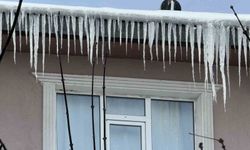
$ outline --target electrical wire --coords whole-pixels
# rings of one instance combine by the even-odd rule
[[[94,83],[95,67],[95,60],[93,60],[92,69],[92,80],[91,95],[91,102],[92,118],[92,136],[93,140],[92,138],[93,142],[93,150],[96,150],[96,142],[95,138],[96,140],[95,135],[95,123],[94,110],[95,106],[94,105]]]

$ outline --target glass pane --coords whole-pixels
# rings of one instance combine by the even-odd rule
[[[107,97],[107,112],[108,114],[123,115],[144,116],[145,114],[145,103],[144,99],[130,98],[112,97]]]
[[[152,138],[153,150],[194,150],[194,141],[193,137],[188,134],[189,132],[193,132],[193,103],[184,102],[162,101],[157,100],[153,100],[152,103]]]
[[[91,119],[92,121],[91,112],[91,97],[89,96],[77,95],[67,95],[69,109],[72,137],[73,142],[75,150],[88,149],[93,149],[92,144],[92,124]],[[57,97],[57,144],[58,150],[68,150],[69,148],[68,130],[67,129],[66,114],[65,107],[64,98],[62,94],[58,94]],[[99,138],[100,140],[99,132],[100,134],[99,121],[99,97],[95,97],[94,99],[95,111],[95,126],[96,136],[97,150],[100,150],[100,143]]]
[[[141,128],[140,126],[136,126],[110,125],[110,150],[141,150]]]

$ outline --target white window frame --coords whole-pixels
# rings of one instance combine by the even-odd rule
[[[138,97],[142,97],[146,99],[146,116],[150,115],[152,113],[147,110],[151,110],[150,98],[154,99],[182,101],[190,101],[194,102],[194,117],[195,133],[208,136],[213,137],[214,133],[213,124],[213,103],[211,86],[210,84],[205,91],[203,83],[184,82],[178,81],[155,80],[145,79],[124,78],[114,77],[106,77],[106,95],[109,96]],[[56,133],[56,94],[62,92],[62,87],[60,74],[46,73],[37,73],[37,79],[43,84],[43,150],[57,150]],[[76,94],[85,94],[89,95],[91,92],[91,76],[83,75],[64,75],[67,93]],[[201,138],[195,137],[195,150],[199,150],[198,145],[202,141],[205,148],[209,150],[214,150],[214,141],[210,140],[205,140]],[[102,76],[96,76],[95,81],[94,94],[98,95],[102,95]],[[151,132],[146,132],[146,150],[152,150],[151,137]],[[151,129],[151,117],[146,117],[147,122],[145,129],[147,130]],[[221,85],[216,85],[216,91],[222,89]],[[103,116],[101,107],[100,106],[100,115]],[[101,96],[100,105],[101,106],[103,97]],[[101,137],[103,137],[103,132],[101,128]],[[103,150],[103,141],[101,145],[101,150]],[[101,116],[101,123],[103,122],[103,118]]]

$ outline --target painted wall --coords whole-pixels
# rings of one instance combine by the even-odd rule
[[[71,5],[76,5],[96,7],[113,7],[117,8],[136,9],[143,9],[156,10],[160,8],[161,2],[164,0],[52,0],[54,1],[48,0],[26,0],[25,2],[46,3],[52,4]],[[184,11],[191,11],[212,12],[221,12],[232,13],[230,9],[230,5],[234,5],[236,10],[240,13],[250,13],[249,4],[250,6],[250,1],[246,0],[178,0],[181,4]],[[11,0],[14,1],[19,1],[17,0]]]
[[[42,150],[42,85],[36,81],[29,66],[29,55],[25,53],[19,54],[17,56],[17,64],[13,64],[13,54],[8,52],[1,65],[0,63],[0,136],[6,144],[9,150]],[[250,130],[249,126],[250,122],[250,103],[249,99],[250,95],[249,91],[250,87],[250,79],[243,74],[241,87],[239,89],[238,82],[237,67],[231,67],[230,73],[231,77],[231,97],[228,102],[227,108],[227,112],[224,112],[222,98],[222,94],[220,91],[218,98],[218,102],[214,104],[214,118],[215,136],[224,138],[227,146],[229,150],[246,149],[250,147]],[[191,64],[187,63],[175,63],[170,66],[168,66],[166,72],[162,72],[162,66],[161,62],[148,62],[147,69],[145,72],[143,69],[143,65],[142,60],[126,59],[109,59],[107,73],[108,76],[124,77],[138,78],[155,79],[171,80],[190,81],[192,80],[191,71]],[[66,57],[63,57],[64,62],[63,64],[65,73],[70,74],[78,74],[83,75],[90,74],[91,68],[86,58],[74,56],[70,58],[70,63],[66,63]],[[47,56],[46,72],[53,73],[58,73],[58,62],[56,56],[52,55]],[[98,65],[96,70],[97,75],[102,75],[102,66]],[[216,150],[220,150],[220,145],[216,144]]]

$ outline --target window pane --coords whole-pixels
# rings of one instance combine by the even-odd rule
[[[116,125],[110,125],[110,150],[141,150],[141,127],[139,126],[134,126]]]
[[[144,105],[145,107],[145,103],[144,99],[129,98],[111,97],[107,97],[107,113],[110,114],[121,115],[125,115],[144,116],[145,114],[145,110]]]
[[[93,149],[92,142],[92,124],[91,119],[92,121],[91,112],[91,97],[89,96],[77,95],[68,95],[67,98],[68,98],[68,102],[70,117],[71,128],[72,138],[75,150],[86,149]],[[58,94],[57,97],[57,144],[58,150],[68,150],[69,148],[68,130],[67,129],[66,114],[65,107],[64,98],[62,94]],[[95,111],[95,124],[96,136],[97,150],[100,150],[100,143],[99,138],[100,140],[99,132],[100,134],[99,125],[99,97],[95,97],[94,99]]]
[[[152,103],[152,142],[153,150],[194,150],[194,141],[193,137],[188,134],[189,132],[193,132],[193,103],[184,102],[162,101],[157,100],[153,100]]]

